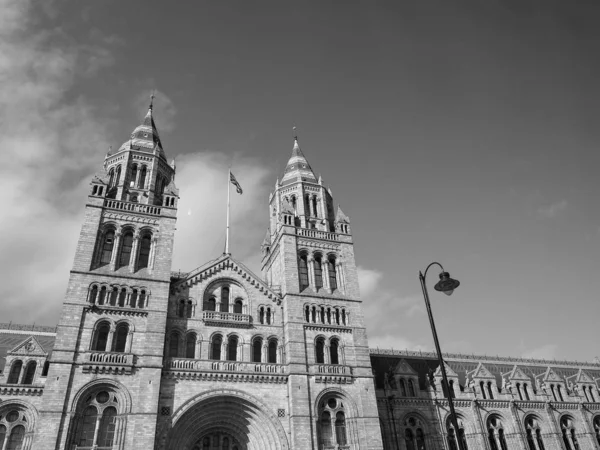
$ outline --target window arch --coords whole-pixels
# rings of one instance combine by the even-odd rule
[[[75,447],[80,448],[113,448],[114,443],[118,445],[116,431],[117,425],[120,420],[119,413],[119,407],[122,407],[116,393],[111,388],[101,387],[83,396],[83,401],[79,403],[75,416],[73,418],[73,426],[69,440],[67,444],[67,448]]]
[[[207,302],[205,302],[204,306],[204,310],[209,311],[216,311],[216,298],[214,297],[210,297]]]
[[[524,383],[523,386],[523,393],[525,397],[525,400],[529,401],[530,400],[530,396],[528,391],[528,387],[527,383]]]
[[[229,304],[230,288],[227,286],[223,286],[221,289],[221,298],[220,311],[223,312],[229,312]]]
[[[324,349],[325,345],[324,338],[320,337],[316,340],[315,347],[315,355],[316,363],[319,364],[324,364],[325,362],[324,353]]]
[[[238,345],[239,341],[238,337],[234,335],[230,335],[228,338],[227,349],[227,360],[230,361],[237,361],[238,351]]]
[[[186,317],[188,318],[192,318],[193,314],[193,302],[190,300],[187,301],[186,310]]]
[[[104,233],[102,243],[102,247],[100,261],[101,266],[109,264],[111,260],[114,244],[115,234],[114,230],[109,230]]]
[[[122,353],[127,351],[127,346],[129,331],[129,324],[124,322],[117,325],[115,335],[113,347],[113,351]]]
[[[492,416],[487,420],[488,438],[489,442],[492,450],[508,450],[506,441],[505,437],[505,433],[503,424],[501,420],[498,416]]]
[[[401,396],[405,397],[407,396],[406,383],[404,379],[400,377],[399,382]]]
[[[177,316],[181,318],[185,318],[186,314],[185,313],[185,300],[180,298],[177,311]]]
[[[337,289],[337,284],[336,263],[336,259],[334,255],[329,255],[327,261],[328,267],[329,285],[332,291]]]
[[[307,253],[302,253],[299,257],[298,265],[299,269],[299,277],[300,291],[306,289],[309,285],[308,268],[307,257]]]
[[[277,363],[278,340],[274,338],[273,338],[269,340],[268,345],[268,363]]]
[[[404,432],[406,447],[409,450],[426,450],[424,427],[422,421],[412,416],[407,418],[404,422],[405,431]]]
[[[559,383],[557,386],[557,391],[558,397],[562,403],[564,401],[562,393],[562,387]]]
[[[147,168],[144,164],[143,166],[142,164],[140,172],[140,176],[138,186],[139,189],[144,189],[146,180]]]
[[[339,351],[339,340],[335,338],[332,338],[330,342],[330,363],[333,364],[340,364]]]
[[[409,379],[408,382],[408,388],[409,396],[414,397],[416,396],[415,388],[414,387],[414,383],[412,379]]]
[[[211,346],[211,359],[215,360],[219,360],[221,359],[221,355],[222,337],[220,334],[217,334],[213,336]]]
[[[560,421],[563,442],[567,450],[579,450],[579,444],[576,435],[576,431],[575,422],[572,417],[568,416],[563,416]]]
[[[186,337],[186,358],[195,358],[196,356],[196,342],[197,338],[195,333],[188,333]]]
[[[538,418],[531,416],[527,417],[525,421],[526,435],[527,442],[530,450],[545,450]]]
[[[92,351],[107,351],[107,345],[109,336],[111,329],[110,323],[106,321],[102,321],[97,324],[93,337],[92,344]]]
[[[341,399],[334,395],[329,395],[319,402],[319,408],[318,432],[319,438],[319,449],[340,448],[348,448],[348,433],[347,429],[346,412],[344,405]]]
[[[241,298],[237,298],[234,303],[234,313],[241,314],[243,313],[243,301]]]
[[[152,239],[151,235],[146,234],[141,238],[140,242],[140,246],[137,265],[138,269],[148,268],[150,253],[151,251]]]
[[[480,387],[483,399],[486,399],[485,384],[483,381],[480,381]]]
[[[595,417],[593,421],[595,436],[598,443],[600,446],[600,415],[599,415]]]
[[[37,362],[35,361],[30,361],[27,365],[25,370],[25,374],[23,380],[23,384],[28,385],[34,384],[33,383],[37,367]]]
[[[134,187],[138,172],[138,169],[137,164],[133,164],[131,170],[131,174],[130,183],[131,187]]]
[[[487,386],[489,397],[489,399],[494,399],[492,388],[492,382],[490,381],[488,381]]]
[[[313,266],[314,270],[314,274],[315,288],[318,290],[322,288],[323,287],[322,266],[322,257],[319,253],[314,256]]]
[[[130,261],[133,244],[133,231],[126,231],[123,235],[121,239],[121,248],[119,262],[119,267],[123,267],[128,266]]]
[[[260,337],[255,337],[252,343],[252,362],[256,362],[260,363],[262,360],[262,355],[263,339]]]
[[[20,360],[15,360],[12,364],[7,383],[10,384],[15,384],[19,383],[23,362]]]

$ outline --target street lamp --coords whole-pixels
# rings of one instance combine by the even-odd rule
[[[448,381],[444,363],[438,339],[430,304],[425,278],[430,267],[436,265],[440,267],[441,271],[439,275],[440,281],[433,287],[438,291],[443,292],[447,295],[451,295],[456,288],[460,285],[459,281],[451,278],[448,272],[444,271],[443,266],[437,262],[433,262],[427,266],[425,273],[419,272],[419,276],[429,319],[440,366],[444,385],[446,389],[452,424],[454,428],[454,437],[458,445],[459,450],[465,450],[463,445],[462,436],[460,436],[458,422]]]

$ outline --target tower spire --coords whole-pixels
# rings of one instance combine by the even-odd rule
[[[281,181],[282,184],[288,184],[292,182],[302,180],[316,183],[317,179],[310,165],[301,150],[298,141],[297,129],[294,125],[293,129],[294,137],[294,142],[291,156],[286,166],[283,177]]]
[[[149,110],[152,111],[153,109],[153,103],[155,96],[155,90],[154,88],[151,94],[150,99]]]

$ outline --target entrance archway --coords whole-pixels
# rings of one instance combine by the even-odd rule
[[[289,450],[286,433],[278,419],[270,409],[254,398],[243,392],[232,390],[222,390],[203,394],[187,402],[173,415],[173,426],[169,435],[167,450],[235,450],[272,450]]]

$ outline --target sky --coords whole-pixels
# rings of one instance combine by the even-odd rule
[[[156,89],[155,118],[168,159],[175,158],[180,199],[172,270],[190,271],[223,253],[227,167],[231,164],[245,194],[232,200],[232,255],[259,274],[259,251],[268,221],[268,196],[291,154],[295,125],[303,152],[351,220],[370,346],[427,351],[434,348],[417,274],[435,260],[462,283],[451,298],[433,291],[439,270],[432,268],[427,278],[442,351],[492,355],[592,361],[598,355],[600,312],[597,275],[600,266],[599,153],[600,118],[600,4],[592,0],[422,0],[357,2],[281,1],[162,2],[158,1],[0,0],[0,190],[3,199],[0,217],[0,322],[54,324],[58,321],[92,174],[100,172],[108,146],[119,146],[144,117],[152,89]]]

